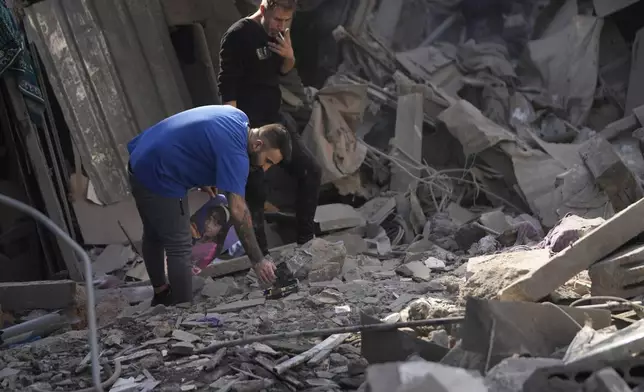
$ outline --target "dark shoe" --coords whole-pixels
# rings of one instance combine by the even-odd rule
[[[150,306],[154,307],[161,304],[161,305],[170,306],[173,304],[172,297],[172,291],[170,287],[159,293],[155,293]]]

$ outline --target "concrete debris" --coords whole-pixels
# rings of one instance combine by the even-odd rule
[[[292,251],[282,253],[278,262],[282,261],[286,263],[289,269],[297,279],[303,279],[309,278],[313,281],[318,282],[330,281],[339,276],[342,270],[347,253],[346,247],[343,242],[339,242],[331,243],[323,239],[316,238],[303,246]]]
[[[462,369],[449,367],[434,363],[420,361],[401,363],[393,363],[370,366],[367,370],[367,382],[372,392],[391,392],[439,391],[444,390],[482,392],[487,391],[482,379]]]
[[[547,390],[538,378],[551,368],[590,367],[582,378],[571,376],[561,382],[578,384],[579,390],[600,391],[638,387],[619,367],[644,350],[641,299],[644,294],[644,204],[642,186],[644,182],[644,120],[642,24],[622,26],[625,13],[638,14],[636,1],[524,2],[459,0],[385,1],[360,0],[350,11],[326,8],[342,2],[317,1],[297,13],[323,42],[310,46],[340,55],[317,56],[320,65],[298,52],[298,72],[315,86],[300,86],[297,94],[283,84],[285,112],[304,130],[302,140],[323,167],[323,184],[333,184],[314,216],[319,236],[303,245],[279,245],[294,237],[291,223],[294,200],[271,200],[266,206],[274,215],[271,257],[298,279],[298,293],[268,300],[241,248],[218,254],[219,244],[209,243],[195,251],[194,302],[180,306],[150,306],[149,278],[136,246],[110,245],[93,251],[100,344],[104,361],[123,363],[122,373],[111,387],[113,391],[293,391],[498,391]],[[87,346],[85,287],[73,281],[0,283],[0,389],[70,391],[92,387]],[[443,325],[403,328],[388,332],[339,333],[318,337],[285,335],[289,332],[453,317],[458,319]],[[211,353],[204,350],[209,344],[269,334],[272,341],[246,342]],[[31,323],[54,309],[72,322],[36,329]],[[207,40],[217,41],[228,26],[204,25]],[[317,24],[318,15],[343,15],[341,20]],[[625,297],[607,303],[591,296]],[[334,30],[317,31],[320,25],[332,25]],[[24,332],[11,336],[11,327]]]
[[[351,206],[344,204],[329,204],[319,206],[316,210],[314,221],[318,223],[322,232],[328,232],[336,230],[346,229],[364,225],[366,222],[363,216]]]
[[[129,262],[135,258],[135,254],[131,247],[119,245],[108,245],[93,263],[92,266],[92,270],[95,276],[100,276],[123,268]]]
[[[549,232],[542,242],[542,246],[548,249],[553,253],[558,253],[560,252],[592,230],[605,222],[604,218],[585,219],[575,215],[571,215],[565,217],[560,223]]]
[[[639,234],[644,231],[644,224],[637,219],[638,215],[644,212],[644,200],[640,200],[614,216],[577,241],[570,247],[551,258],[548,262],[520,278],[511,285],[503,289],[500,295],[501,299],[508,300],[522,300],[535,301],[544,297],[575,275],[616,250]]]
[[[467,281],[462,288],[461,295],[463,298],[468,297],[487,299],[493,299],[497,298],[500,292],[519,278],[533,271],[546,264],[549,260],[549,252],[545,249],[538,249],[534,250],[504,253],[470,258],[467,263],[466,272]]]

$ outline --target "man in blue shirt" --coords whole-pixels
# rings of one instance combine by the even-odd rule
[[[264,257],[255,237],[251,216],[245,201],[245,189],[250,166],[266,170],[271,166],[291,157],[291,142],[289,132],[280,124],[271,124],[255,129],[249,129],[247,116],[241,111],[231,106],[204,106],[185,111],[172,116],[153,126],[136,137],[128,145],[130,182],[132,191],[143,225],[143,239],[142,252],[147,271],[155,291],[153,305],[190,302],[192,297],[190,212],[186,202],[186,196],[189,189],[198,187],[213,193],[213,187],[227,196],[232,220],[240,239],[259,278],[266,283],[274,280],[275,265]],[[166,280],[164,264],[164,250],[167,257],[169,285]]]

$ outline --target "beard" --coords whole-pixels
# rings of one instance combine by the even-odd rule
[[[259,167],[259,156],[257,152],[249,152],[249,159],[251,167]]]

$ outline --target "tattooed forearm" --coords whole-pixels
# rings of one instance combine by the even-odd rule
[[[233,194],[228,196],[228,200],[230,204],[231,217],[238,236],[250,260],[251,264],[257,264],[264,258],[255,235],[252,221],[251,214],[243,198],[238,195]]]

